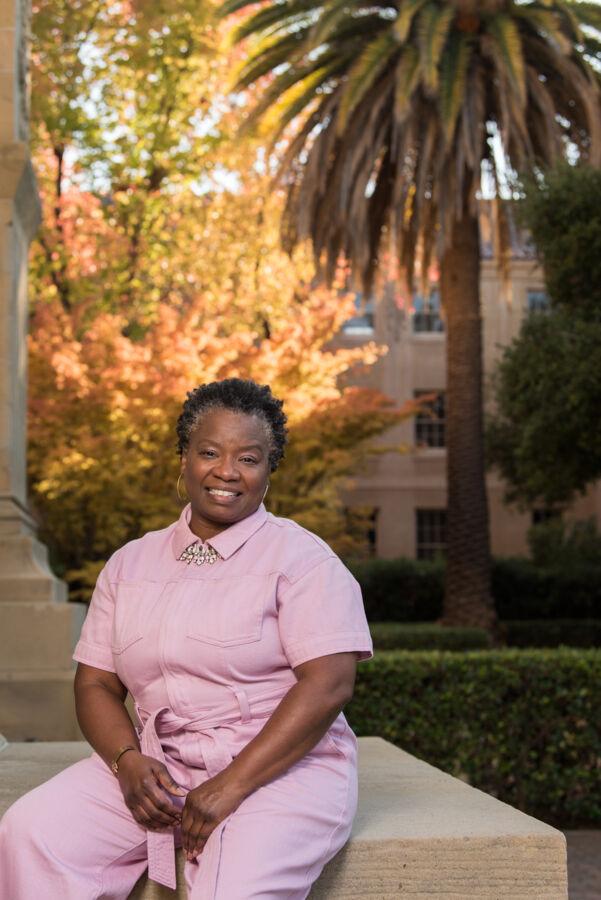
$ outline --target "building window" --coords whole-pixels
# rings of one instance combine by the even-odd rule
[[[357,335],[359,336],[372,335],[374,331],[374,323],[375,305],[373,297],[364,301],[362,293],[358,292],[355,296],[355,308],[357,315],[347,320],[342,327],[342,333],[349,335]]]
[[[433,559],[446,553],[446,509],[433,509],[416,509],[416,553],[417,559]]]
[[[414,333],[439,333],[444,331],[444,323],[440,315],[440,291],[437,289],[431,289],[429,297],[425,298],[421,293],[414,293],[413,300],[412,329]]]
[[[546,507],[542,507],[540,508],[533,508],[531,515],[531,521],[533,526],[549,521],[549,520],[561,518],[561,514],[559,510]]]
[[[550,299],[546,291],[538,289],[527,289],[527,310],[529,313],[534,312],[543,312],[548,310],[550,305]]]
[[[434,447],[441,448],[445,447],[445,393],[440,391],[434,399],[424,404],[421,411],[416,414],[414,421],[414,436],[416,447]],[[432,394],[433,390],[414,390],[414,397],[417,398],[426,394]]]

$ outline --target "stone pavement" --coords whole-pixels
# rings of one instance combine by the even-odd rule
[[[568,855],[568,870],[569,900],[601,900],[601,830],[578,830],[564,830],[567,841]]]

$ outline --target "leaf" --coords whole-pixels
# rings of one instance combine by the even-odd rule
[[[418,38],[420,49],[420,64],[426,86],[433,92],[437,87],[439,78],[438,67],[451,24],[455,16],[455,8],[451,5],[443,8],[431,3],[420,12],[418,23]]]
[[[403,44],[407,41],[414,19],[419,10],[429,2],[429,0],[405,0],[400,5],[399,12],[394,24],[394,31],[398,41]]]
[[[339,132],[343,130],[350,115],[360,102],[390,62],[394,54],[398,52],[398,45],[391,30],[387,28],[382,34],[368,44],[356,63],[351,69],[343,89],[338,119]]]
[[[522,41],[516,22],[506,15],[497,14],[493,16],[487,24],[487,30],[494,39],[498,52],[498,65],[503,66],[518,96],[520,103],[524,105],[526,98],[526,82]]]
[[[472,42],[470,37],[460,32],[453,32],[450,36],[441,63],[440,104],[442,120],[447,141],[451,140],[460,110],[465,99],[468,66],[472,55]]]

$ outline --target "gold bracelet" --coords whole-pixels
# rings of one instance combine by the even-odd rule
[[[138,750],[138,748],[132,745],[127,745],[120,748],[119,749],[110,764],[110,768],[115,775],[117,775],[119,770],[119,760],[122,755],[129,750]]]

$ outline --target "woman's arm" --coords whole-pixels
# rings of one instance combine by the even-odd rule
[[[262,729],[240,752],[229,766],[188,794],[182,818],[182,839],[188,858],[194,858],[202,849],[204,842],[215,826],[247,796],[259,787],[283,773],[304,756],[317,744],[353,694],[357,661],[356,652],[341,652],[313,659],[293,668],[298,681],[283,698]]]
[[[323,736],[353,694],[357,661],[355,652],[342,652],[310,660],[296,667],[294,671],[298,681],[284,697],[262,729],[243,749],[227,768],[229,778],[234,779],[246,795],[284,772],[313,748]]]
[[[139,749],[139,741],[133,724],[124,703],[128,691],[115,673],[78,662],[74,684],[76,713],[81,730],[88,741],[108,766],[121,746],[131,745]]]
[[[108,766],[121,747],[129,746],[137,748],[122,755],[119,761],[118,779],[126,803],[136,821],[144,827],[153,829],[172,826],[180,821],[180,811],[164,792],[185,796],[185,791],[174,782],[165,766],[160,762],[140,753],[138,736],[124,703],[128,691],[115,673],[84,664],[78,663],[74,686],[77,718],[82,731],[87,740]]]

